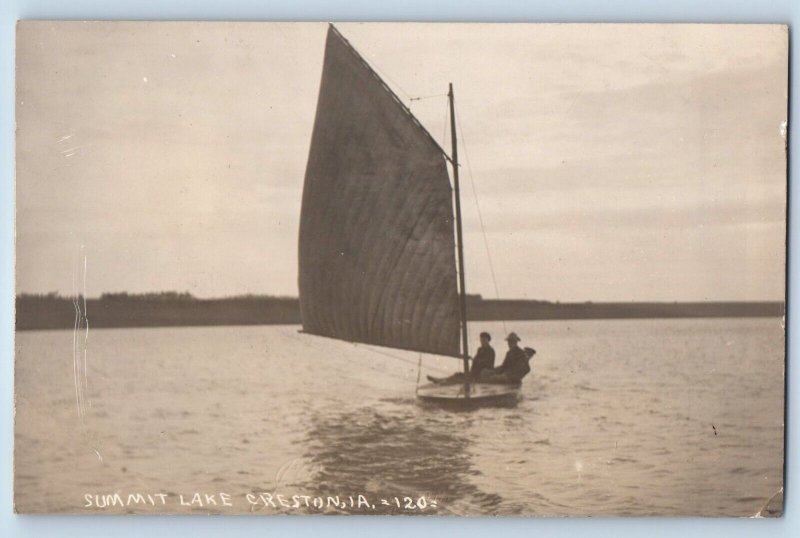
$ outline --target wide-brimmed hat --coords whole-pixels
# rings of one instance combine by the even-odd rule
[[[520,342],[521,338],[514,332],[510,332],[512,333],[509,333],[505,340],[509,341]]]

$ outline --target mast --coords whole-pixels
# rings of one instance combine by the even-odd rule
[[[450,82],[448,95],[450,111],[452,148],[452,162],[453,171],[456,217],[457,241],[457,257],[459,280],[459,299],[464,373],[469,374],[468,331],[467,333],[466,300],[462,225],[461,211],[457,145],[453,86]],[[464,383],[467,388],[469,383]]]

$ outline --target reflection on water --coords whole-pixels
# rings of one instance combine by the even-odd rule
[[[394,404],[394,412],[386,413],[365,406],[346,413],[330,413],[314,415],[307,437],[306,456],[317,470],[309,484],[317,495],[364,494],[368,499],[403,497],[435,499],[438,509],[429,509],[424,513],[446,513],[456,500],[466,501],[479,513],[493,513],[503,500],[498,494],[484,492],[468,481],[468,476],[480,473],[473,466],[467,448],[471,443],[466,434],[470,422],[448,413],[426,412],[415,407],[413,399]],[[387,506],[377,502],[375,513],[409,513],[391,504]]]

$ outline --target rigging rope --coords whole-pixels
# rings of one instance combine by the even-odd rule
[[[446,97],[447,93],[441,94],[434,94],[418,96],[413,96],[410,94],[383,70],[377,66],[373,59],[370,59],[369,64],[380,76],[389,81],[404,95],[412,102],[438,97]]]
[[[497,282],[496,275],[486,232],[473,176],[463,128],[461,124],[459,112],[457,108],[454,115],[459,128],[460,134],[460,139],[464,154],[472,192],[475,200],[475,204],[481,228],[483,240],[489,264],[490,272],[492,279],[496,298],[500,300],[499,288]],[[501,320],[503,325],[503,332],[507,334],[507,329],[505,320]]]
[[[350,356],[344,356],[345,359],[361,366],[358,367],[365,367],[375,371],[381,373],[381,375],[386,375],[407,381],[408,378],[405,376],[393,373],[388,371],[384,368],[380,368],[373,366],[369,364],[364,364]]]
[[[417,101],[431,98],[447,96],[447,94],[433,94],[431,95],[420,96],[414,97],[409,97],[410,101]]]
[[[377,65],[374,61],[374,59],[370,59],[368,64],[370,68],[377,72],[380,76],[389,81],[406,96],[409,100],[414,100],[410,94],[384,71],[380,68]]]
[[[448,128],[447,130],[448,125],[449,113],[449,102],[445,99],[445,112],[444,123],[441,148],[445,148],[446,147]]]
[[[419,384],[421,375],[422,357],[422,353],[419,353],[418,369],[417,374],[416,387],[415,392],[418,392]]]
[[[366,367],[379,373],[382,375],[388,375],[388,376],[403,380],[403,381],[407,381],[407,377],[389,372],[388,373],[385,369],[381,369],[373,366],[367,365],[365,365]]]
[[[395,355],[370,347],[365,348],[375,353],[403,362],[414,365],[415,361],[411,360]],[[431,369],[436,370],[443,373],[449,373],[449,370],[445,370],[442,368],[435,367],[431,367]],[[359,347],[359,344],[353,343],[354,347]]]
[[[355,355],[344,354],[340,357],[346,360],[359,365],[359,369],[366,368],[373,370],[381,374],[407,381],[408,381],[408,375],[402,375],[389,371],[385,368],[377,367],[371,364],[366,364]],[[383,353],[370,347],[365,347],[365,349],[393,358],[397,360],[411,364],[416,364],[412,359],[411,361],[387,353]],[[353,347],[359,347],[359,344],[355,342],[350,342]],[[369,357],[362,357],[368,361],[369,361]],[[438,369],[443,372],[445,370]]]

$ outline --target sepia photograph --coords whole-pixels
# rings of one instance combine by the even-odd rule
[[[788,27],[775,24],[630,24],[41,21],[17,22],[14,423],[14,511],[28,514],[137,514],[778,517],[783,514],[784,467],[787,172]]]

